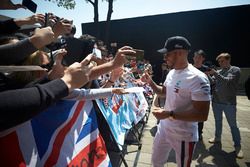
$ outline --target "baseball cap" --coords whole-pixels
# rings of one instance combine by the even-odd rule
[[[185,37],[179,36],[174,36],[169,38],[168,38],[165,43],[164,48],[157,50],[159,53],[166,54],[164,53],[170,52],[176,49],[182,49],[189,50],[191,48],[191,44],[189,42]]]

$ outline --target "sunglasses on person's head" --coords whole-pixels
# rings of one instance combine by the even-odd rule
[[[226,60],[218,60],[218,63],[222,63]]]
[[[42,68],[44,68],[48,70],[48,71],[52,69],[52,65],[54,64],[51,63],[46,64],[38,65]]]

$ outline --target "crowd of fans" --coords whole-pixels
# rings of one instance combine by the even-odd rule
[[[76,31],[73,21],[58,17],[51,13],[48,14],[35,14],[29,17],[21,19],[17,18],[10,19],[0,22],[0,49],[1,59],[0,64],[3,68],[9,66],[13,66],[13,71],[1,71],[0,76],[0,99],[5,99],[0,102],[1,117],[0,122],[1,131],[15,126],[32,118],[39,113],[43,111],[52,104],[61,99],[68,98],[83,98],[81,93],[75,90],[77,87],[83,90],[96,88],[95,93],[102,94],[105,89],[100,89],[103,88],[117,87],[105,90],[113,93],[124,94],[124,83],[122,78],[129,73],[133,75],[141,74],[148,63],[141,62],[137,63],[132,60],[128,61],[125,56],[136,54],[132,47],[126,46],[116,49],[115,55],[109,51],[102,41],[97,39],[93,36],[85,34],[78,38],[73,38]],[[32,35],[18,33],[22,25],[31,25],[39,23],[40,27],[31,32]],[[70,49],[70,42],[74,40],[82,45],[76,49],[83,50],[80,54],[72,56],[72,46]],[[25,68],[27,70],[15,70],[15,67],[40,66],[40,69]],[[146,69],[152,71],[148,66]],[[3,2],[2,8],[5,6]]]

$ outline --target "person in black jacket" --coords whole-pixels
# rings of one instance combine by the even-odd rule
[[[193,62],[194,60],[193,66],[200,70],[200,71],[205,72],[207,71],[208,67],[204,65],[204,62],[206,58],[206,55],[204,51],[200,49],[200,50],[195,51],[194,53]],[[202,134],[203,132],[204,122],[198,122],[198,130],[199,140],[202,140],[203,138]]]
[[[0,131],[7,129],[19,124],[28,120],[39,113],[52,104],[57,101],[68,95],[69,92],[75,88],[79,88],[89,81],[89,77],[90,71],[92,67],[87,65],[86,59],[82,63],[74,63],[64,71],[63,77],[48,82],[43,84],[37,84],[32,86],[34,87],[12,90],[4,91],[0,93],[0,109],[1,113],[0,124]]]
[[[26,25],[33,25],[37,23],[41,23],[39,24],[44,25],[45,20],[45,16],[42,14],[36,14],[26,18],[12,18],[7,20],[1,21],[0,22],[0,34],[9,34],[16,33],[19,29],[20,31],[21,26]]]
[[[54,41],[54,39],[58,37],[60,35],[67,33],[71,31],[71,24],[65,23],[61,21],[58,21],[58,22],[54,24],[53,31],[51,27],[47,27],[35,30],[33,35],[30,37],[28,37],[19,41],[17,37],[14,36],[16,35],[1,35],[0,40],[0,65],[20,65],[29,56],[36,51],[43,48],[44,47]],[[2,91],[8,89],[13,89],[15,85],[8,80],[4,74],[0,73],[0,91]],[[40,21],[44,18],[41,16]]]
[[[0,37],[0,65],[14,65],[18,64],[19,65],[30,55],[37,50],[41,48],[50,43],[53,41],[54,37],[54,33],[51,29],[50,27],[45,27],[47,28],[37,29],[31,37],[19,41],[17,37],[13,36],[4,36]],[[2,73],[0,73],[0,91],[2,91],[14,88],[15,84],[11,83],[9,79]]]
[[[102,74],[106,73],[123,65],[126,61],[126,55],[132,55],[136,52],[130,47],[126,46],[119,49],[117,53],[115,58],[111,61],[106,63],[99,66],[93,67],[89,65],[89,61],[88,57],[80,63],[76,62],[68,67],[64,72],[64,76],[58,79],[44,81],[43,84],[36,84],[29,88],[18,89],[14,90],[9,90],[0,92],[0,109],[1,113],[0,124],[0,131],[3,131],[9,128],[13,127],[30,119],[57,101],[68,95],[73,89],[82,87],[85,84],[90,80],[94,80],[95,79]],[[57,68],[54,68],[55,72],[59,77],[61,74],[61,70],[57,71]]]
[[[0,47],[0,65],[9,65],[19,63],[29,56],[31,54],[37,50],[42,48],[51,43],[59,36],[63,34],[66,34],[70,32],[72,27],[70,23],[66,23],[62,21],[59,21],[54,24],[53,29],[51,27],[47,27],[39,29],[39,28],[34,31],[34,35],[26,39],[24,39],[15,43],[2,45]],[[7,35],[1,35],[1,39],[2,38]],[[19,51],[21,50],[22,52]]]
[[[246,95],[250,101],[250,75],[245,82],[245,89]]]
[[[9,10],[15,10],[21,8],[27,9],[26,8],[26,7],[21,4],[13,4],[13,2],[9,0],[1,0],[0,7],[0,9]]]
[[[50,44],[54,39],[54,33],[51,28],[52,27],[44,27],[46,28],[37,29],[34,31],[34,35],[26,39],[21,40],[14,43],[2,44],[0,46],[0,65],[11,65],[22,62],[25,59],[31,54],[37,50],[42,48],[48,44]],[[4,38],[4,36],[0,37],[3,38]]]

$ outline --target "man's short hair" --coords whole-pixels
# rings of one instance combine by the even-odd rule
[[[202,50],[201,49],[196,51],[195,50],[194,55],[200,55],[204,58],[206,58],[206,53]]]
[[[72,25],[72,28],[70,34],[75,35],[76,31],[76,29],[75,25]]]
[[[228,53],[223,53],[219,54],[216,58],[216,62],[217,61],[221,58],[223,57],[224,58],[227,60],[230,60],[231,59],[231,55]]]

